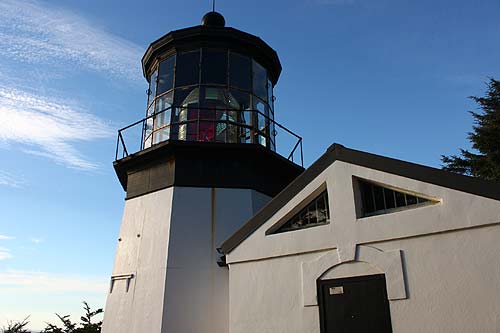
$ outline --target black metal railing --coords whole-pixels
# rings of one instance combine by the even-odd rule
[[[191,107],[170,107],[162,111],[151,115],[125,127],[119,130],[117,140],[115,156],[115,161],[165,141],[213,142],[221,142],[243,144],[259,144],[275,151],[289,160],[295,163],[299,163],[303,166],[302,138],[285,127],[278,123],[268,116],[257,110],[239,110]],[[228,114],[250,114],[252,120],[248,123],[228,119],[220,120],[200,118],[178,121],[173,121],[162,126],[157,126],[152,122],[164,113],[173,111],[176,110],[185,110],[196,111],[205,110],[216,112],[224,112]],[[179,129],[184,128],[185,132],[188,125],[198,125],[197,135],[199,132],[199,123],[207,124],[211,122],[214,127],[220,124],[225,124],[226,128],[231,128],[238,133],[246,133],[247,137],[234,140],[229,139],[221,141],[218,141],[213,138],[209,140],[197,137],[193,139],[186,136],[183,138],[179,138]],[[154,134],[160,132],[165,132],[169,134],[168,139],[154,141]],[[276,136],[278,136],[280,141],[280,149],[276,149]],[[264,120],[265,126],[257,126],[260,120]],[[264,138],[264,144],[257,138]]]

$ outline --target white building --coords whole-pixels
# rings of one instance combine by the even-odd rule
[[[119,131],[115,169],[127,196],[103,325],[103,332],[161,333],[374,332],[498,332],[500,327],[500,186],[431,168],[357,151],[336,144],[306,170],[292,161],[300,153],[301,139],[274,121],[273,89],[279,78],[281,67],[277,53],[258,37],[227,27],[222,16],[212,11],[203,18],[202,25],[171,32],[151,44],[142,60],[144,75],[150,85],[146,118]],[[276,152],[275,131],[297,137],[298,141],[287,160]],[[136,127],[141,146],[133,152],[127,139]]]
[[[334,144],[330,149],[222,245],[229,267],[230,303],[230,333],[256,332],[391,332],[421,332],[500,332],[500,185],[418,165],[349,149]]]

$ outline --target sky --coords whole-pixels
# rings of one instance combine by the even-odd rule
[[[141,70],[140,59],[149,44],[170,31],[199,24],[201,18],[211,7],[210,1],[56,0],[0,0],[0,327],[10,320],[20,320],[29,315],[32,329],[42,329],[47,321],[56,322],[55,312],[78,320],[84,299],[94,308],[104,307],[124,203],[124,194],[112,167],[118,129],[144,117],[147,85]],[[459,148],[470,148],[466,133],[471,130],[472,118],[468,112],[477,108],[467,96],[483,94],[489,77],[500,78],[500,3],[496,0],[279,0],[229,1],[219,0],[216,7],[225,17],[228,25],[261,37],[278,52],[284,70],[276,88],[275,116],[277,121],[303,137],[305,166],[310,165],[334,142],[356,149],[440,168],[440,156],[458,153]]]

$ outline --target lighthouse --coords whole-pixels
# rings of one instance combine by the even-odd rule
[[[229,271],[216,248],[234,233],[245,232],[242,225],[289,184],[303,171],[300,161],[302,139],[275,121],[273,89],[279,79],[281,66],[277,53],[259,37],[226,26],[224,16],[214,11],[205,15],[200,25],[170,32],[149,45],[142,59],[143,74],[149,85],[145,117],[119,131],[114,169],[125,192],[125,203],[103,323],[103,333],[129,332],[134,333],[223,333],[229,331]],[[277,147],[285,135],[294,140],[290,151],[281,156]]]

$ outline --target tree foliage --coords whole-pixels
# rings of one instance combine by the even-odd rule
[[[86,302],[83,302],[83,307],[85,311],[85,315],[81,317],[80,327],[77,327],[78,324],[71,322],[69,315],[62,316],[58,314],[56,314],[62,324],[62,327],[52,324],[48,323],[47,326],[41,333],[100,333],[101,331],[102,321],[93,322],[94,317],[99,314],[103,313],[103,309],[98,309],[93,312]]]
[[[500,181],[500,81],[491,78],[487,84],[487,90],[484,97],[479,97],[473,96],[469,97],[479,105],[480,112],[476,112],[470,111],[474,119],[473,131],[468,133],[468,137],[472,144],[472,148],[477,152],[472,152],[465,149],[460,149],[460,155],[442,156],[443,168],[445,170],[493,181]]]
[[[101,331],[102,321],[96,321],[95,317],[103,312],[103,309],[91,310],[90,306],[85,302],[83,302],[83,307],[86,313],[80,318],[81,322],[78,324],[72,322],[69,315],[62,316],[56,313],[56,315],[60,321],[59,325],[48,323],[46,328],[39,333],[100,333]],[[31,331],[25,328],[29,324],[28,317],[19,322],[9,321],[7,327],[0,329],[0,333],[31,333]]]
[[[26,327],[29,323],[28,318],[30,317],[26,317],[24,320],[15,322],[16,321],[10,321],[8,322],[7,327],[3,327],[1,331],[3,333],[29,333],[31,332],[26,329]]]

